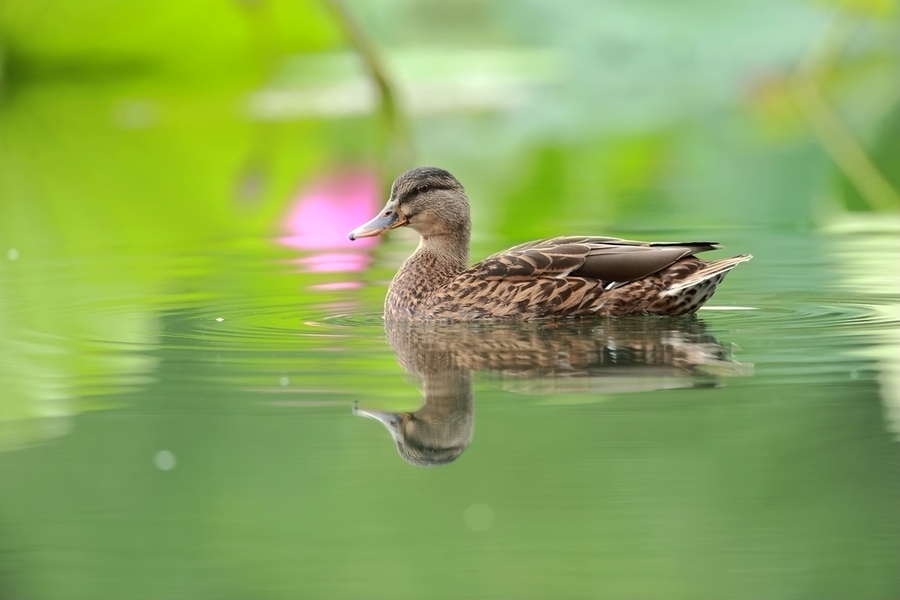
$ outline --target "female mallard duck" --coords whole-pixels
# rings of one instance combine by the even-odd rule
[[[385,319],[392,321],[470,321],[480,319],[526,320],[536,318],[641,315],[679,315],[693,313],[710,298],[729,270],[752,257],[747,254],[710,262],[696,258],[693,254],[721,247],[715,242],[651,243],[592,236],[569,236],[528,242],[493,255],[469,268],[470,208],[463,186],[447,171],[432,167],[419,167],[401,174],[393,184],[389,201],[379,215],[349,233],[350,240],[380,234],[396,227],[409,226],[422,237],[417,250],[404,262],[390,284],[385,303]]]

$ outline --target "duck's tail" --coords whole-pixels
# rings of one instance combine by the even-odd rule
[[[711,285],[713,291],[721,281],[726,273],[738,265],[753,258],[751,254],[740,255],[707,263],[705,265],[682,280],[675,282],[661,293],[665,296],[673,296],[681,294],[687,290],[701,286],[704,284]]]

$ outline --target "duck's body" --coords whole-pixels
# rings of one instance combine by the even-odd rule
[[[666,243],[638,242],[605,237],[562,237],[528,242],[493,255],[468,268],[470,220],[468,200],[462,187],[452,175],[438,168],[426,167],[407,171],[395,181],[389,203],[378,217],[350,233],[351,239],[377,234],[407,224],[423,236],[416,252],[405,261],[390,284],[385,303],[385,319],[393,321],[467,321],[483,319],[523,320],[541,318],[641,315],[680,315],[694,312],[709,299],[728,271],[752,256],[742,255],[707,263],[693,254],[720,247],[714,242]]]
[[[534,318],[641,315],[677,315],[693,313],[711,296],[729,269],[750,258],[745,255],[708,263],[692,254],[717,248],[717,244],[705,242],[685,244],[652,244],[600,237],[561,237],[531,242],[500,252],[468,268],[421,248],[405,261],[390,284],[385,304],[385,318],[389,320],[413,321],[428,320],[464,321],[482,319],[530,319]]]

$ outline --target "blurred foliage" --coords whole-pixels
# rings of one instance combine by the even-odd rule
[[[359,1],[345,4],[385,70],[399,109],[412,124],[417,161],[452,166],[481,196],[494,198],[505,207],[537,206],[543,193],[566,193],[572,212],[588,212],[590,226],[614,227],[617,214],[632,228],[634,207],[654,206],[678,221],[818,222],[831,200],[852,208],[897,209],[890,202],[872,202],[850,172],[851,186],[840,186],[830,156],[857,137],[895,191],[898,183],[890,158],[898,151],[886,117],[898,108],[900,52],[894,42],[900,28],[895,1],[789,2],[739,2],[712,11],[702,2],[675,7],[667,3],[465,1],[448,6],[411,0]],[[205,216],[184,227],[186,233],[246,227],[248,214],[227,205],[233,190],[257,189],[250,230],[267,229],[286,202],[285,190],[329,163],[363,160],[383,167],[385,185],[404,164],[384,159],[399,131],[379,124],[364,59],[348,60],[346,30],[327,3],[268,0],[133,3],[55,0],[8,0],[0,6],[0,79],[3,91],[0,122],[5,138],[0,189],[4,213],[17,203],[46,204],[27,181],[65,181],[86,219],[117,210],[118,200],[145,191],[155,199],[131,202],[119,220],[140,213],[138,229],[158,232],[169,206],[194,206]],[[795,104],[793,80],[799,63],[823,74],[814,81],[850,137],[828,142]],[[95,172],[83,187],[50,165]],[[72,231],[91,231],[59,203],[56,208]],[[821,42],[830,23],[847,34]],[[566,181],[562,189],[549,189],[548,172]],[[564,170],[536,164],[553,155]],[[795,173],[812,174],[812,181],[800,186]],[[499,222],[516,220],[512,211]]]
[[[5,58],[7,87],[15,88],[24,81],[48,78],[58,78],[91,84],[97,79],[164,76],[175,78],[181,86],[207,85],[212,81],[252,76],[268,62],[285,53],[322,51],[340,44],[334,24],[319,2],[259,1],[252,0],[228,2],[201,0],[190,2],[163,0],[150,3],[125,3],[112,0],[73,2],[66,0],[6,0],[0,7],[0,37]]]

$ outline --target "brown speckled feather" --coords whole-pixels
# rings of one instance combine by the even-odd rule
[[[724,273],[750,257],[745,256],[708,263],[692,256],[692,252],[713,249],[714,243],[674,244],[650,244],[605,238],[578,238],[582,243],[572,243],[572,238],[556,238],[526,244],[494,255],[459,274],[424,300],[422,310],[430,318],[442,320],[464,320],[486,318],[513,319],[651,314],[679,315],[693,312],[709,298],[721,279],[712,276]],[[585,265],[594,256],[602,256],[604,262]],[[678,284],[680,294],[670,292]]]
[[[728,271],[752,256],[742,255],[707,263],[693,254],[719,248],[716,242],[651,243],[592,236],[569,236],[528,242],[493,255],[467,269],[470,222],[468,201],[461,185],[448,172],[427,166],[406,172],[395,181],[388,204],[379,216],[350,233],[351,239],[378,234],[399,226],[409,225],[423,237],[417,251],[405,261],[390,284],[385,304],[385,319],[393,321],[465,321],[481,319],[524,320],[538,318],[637,315],[680,315],[694,312],[711,296]]]

